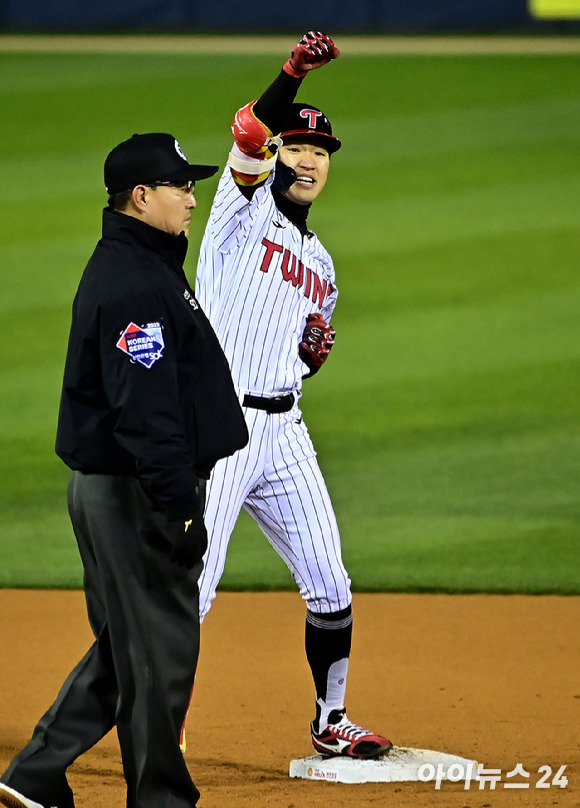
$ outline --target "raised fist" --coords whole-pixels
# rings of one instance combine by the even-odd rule
[[[283,70],[293,77],[302,78],[311,70],[321,67],[339,56],[340,52],[330,37],[319,31],[310,31],[300,40],[293,50],[290,59],[283,65]]]

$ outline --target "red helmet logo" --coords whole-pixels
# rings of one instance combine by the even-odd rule
[[[314,130],[316,129],[316,124],[317,118],[323,114],[321,111],[312,109],[304,109],[299,112],[301,118],[308,119],[308,128]]]

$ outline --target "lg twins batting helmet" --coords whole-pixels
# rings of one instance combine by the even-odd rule
[[[319,141],[330,154],[336,151],[341,147],[341,141],[333,135],[331,123],[321,110],[313,106],[300,103],[294,103],[284,125],[284,129],[280,134],[282,138],[306,136],[308,140]]]

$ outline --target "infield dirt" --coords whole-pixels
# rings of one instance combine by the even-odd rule
[[[350,785],[289,779],[289,761],[312,754],[308,731],[315,699],[303,648],[304,605],[295,593],[221,593],[202,629],[202,647],[194,700],[188,721],[187,764],[201,792],[200,808],[339,808],[364,806],[402,808],[478,808],[516,806],[580,808],[580,744],[580,597],[554,597],[357,594],[354,603],[355,625],[347,704],[351,719],[390,736],[395,745],[433,749],[475,759],[488,768],[501,769],[502,779],[494,788],[444,782],[438,791],[433,783],[394,783]],[[52,701],[67,674],[92,641],[81,592],[0,590],[0,772],[27,740],[37,720]],[[125,789],[116,735],[112,733],[71,767],[69,777],[79,808],[107,808],[125,805]],[[564,789],[550,783],[562,765],[569,784]],[[530,778],[508,775],[520,762]],[[551,767],[543,789],[537,785],[546,771],[540,767]],[[514,783],[529,783],[526,789],[505,788]]]

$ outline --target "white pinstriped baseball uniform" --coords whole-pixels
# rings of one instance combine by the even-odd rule
[[[311,613],[327,613],[342,610],[351,604],[350,580],[342,562],[338,526],[309,434],[298,406],[303,376],[309,371],[298,356],[298,348],[308,314],[319,311],[328,322],[337,299],[333,261],[316,236],[303,236],[298,228],[277,209],[270,188],[274,173],[248,200],[241,192],[226,166],[217,191],[201,247],[195,292],[217,335],[230,364],[234,383],[242,400],[245,393],[265,397],[294,393],[297,400],[291,411],[272,415],[257,409],[244,408],[251,438],[246,448],[216,465],[208,485],[205,518],[210,541],[199,583],[201,620],[209,610],[224,568],[229,540],[242,506],[252,515],[275,549],[287,564]]]
[[[332,505],[298,404],[304,375],[311,375],[325,363],[335,337],[328,323],[338,299],[332,258],[306,225],[310,206],[325,186],[331,156],[342,146],[328,119],[320,109],[294,100],[307,72],[327,64],[341,53],[327,34],[311,30],[300,40],[276,77],[258,99],[238,109],[231,124],[235,142],[219,185],[201,247],[195,291],[224,349],[248,424],[250,438],[247,447],[216,465],[208,485],[204,518],[210,538],[200,579],[200,620],[209,610],[224,568],[229,540],[242,507],[251,514],[288,566],[306,603],[304,648],[316,691],[315,716],[309,727],[314,749],[321,754],[363,758],[377,756],[391,749],[391,741],[349,721],[345,702],[353,623],[350,580],[342,562],[339,533]]]

